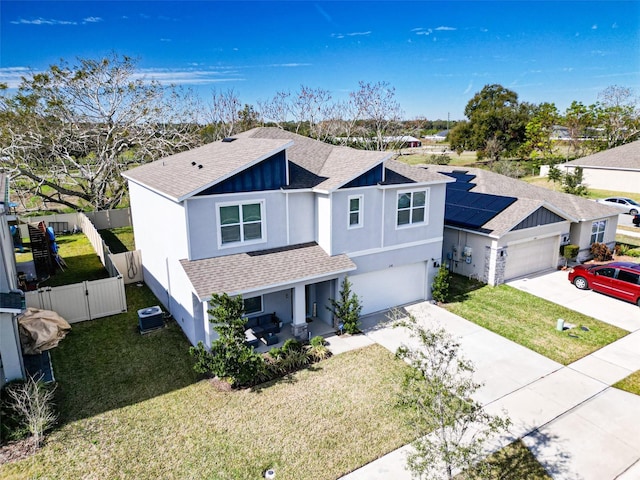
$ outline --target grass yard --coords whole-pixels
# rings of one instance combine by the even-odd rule
[[[486,461],[490,466],[490,471],[485,480],[519,480],[523,479],[532,480],[551,480],[551,478],[529,449],[519,439],[501,450],[491,455]]]
[[[640,370],[639,370],[613,385],[615,387],[640,396]]]
[[[615,239],[617,243],[620,243],[628,245],[634,248],[640,247],[640,238],[628,235],[620,234],[616,234],[616,235]],[[636,231],[638,230],[636,227]]]
[[[42,478],[54,479],[71,478],[181,478],[257,479],[269,467],[275,467],[279,479],[334,479],[412,440],[407,413],[396,407],[396,394],[405,364],[378,345],[336,356],[283,379],[248,390],[220,392],[208,380],[199,380],[191,367],[193,362],[187,351],[189,344],[176,324],[142,336],[137,331],[136,309],[158,303],[146,287],[127,286],[129,312],[108,318],[75,324],[71,332],[53,352],[53,365],[59,385],[58,402],[61,418],[60,426],[48,436],[45,446],[31,458],[0,466],[0,479]]]
[[[56,241],[59,247],[59,254],[64,260],[67,265],[64,271],[57,270],[55,275],[51,276],[47,281],[40,283],[40,286],[50,286],[50,287],[73,284],[78,282],[96,280],[108,278],[108,273],[104,268],[87,237],[83,234],[56,235]],[[16,263],[32,261],[32,255],[30,251],[23,253],[16,253]]]
[[[626,335],[626,331],[582,314],[506,285],[492,287],[454,274],[451,283],[452,300],[443,307],[460,316],[562,364],[567,365]],[[562,318],[567,322],[578,326],[586,326],[590,331],[583,331],[579,328],[560,332],[556,330],[557,318]],[[569,333],[576,334],[578,338],[569,337]]]
[[[127,227],[119,227],[117,228],[100,230],[99,233],[113,254],[122,253],[135,250],[135,242],[133,229],[132,225]]]

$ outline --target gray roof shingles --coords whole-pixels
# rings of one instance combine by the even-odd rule
[[[188,151],[182,152],[129,170],[123,175],[128,179],[148,187],[157,192],[174,199],[181,200],[204,189],[260,160],[275,154],[289,146],[292,141],[285,139],[258,139],[254,141],[213,142]]]
[[[579,159],[573,160],[561,165],[562,166],[578,166],[585,167],[618,169],[640,171],[640,140],[604,151],[599,152]]]
[[[385,152],[358,150],[348,147],[332,145],[274,127],[260,127],[236,135],[231,142],[215,142],[131,169],[124,174],[126,178],[145,186],[167,197],[180,201],[286,148],[290,169],[290,184],[287,188],[312,188],[316,191],[327,192],[333,191],[383,162],[395,173],[401,173],[409,182],[436,181],[447,181],[433,171],[426,174],[420,169],[408,166],[389,160],[391,153]]]
[[[339,275],[356,269],[356,265],[344,254],[329,256],[316,242],[285,247],[197,260],[179,260],[200,299],[206,299],[213,293],[226,293],[236,295],[330,275]]]

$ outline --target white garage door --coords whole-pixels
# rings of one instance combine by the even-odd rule
[[[419,263],[385,269],[385,270],[356,275],[349,278],[353,285],[353,289],[359,297],[363,305],[362,314],[366,314],[383,310],[399,305],[425,299],[426,262]]]
[[[559,245],[559,238],[557,236],[541,239],[509,246],[507,250],[507,256],[505,276],[505,280],[507,280],[556,267],[557,257]]]

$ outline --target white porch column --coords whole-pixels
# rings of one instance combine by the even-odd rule
[[[291,328],[293,336],[306,340],[308,327],[306,321],[305,285],[299,284],[292,289],[293,299],[293,320]]]

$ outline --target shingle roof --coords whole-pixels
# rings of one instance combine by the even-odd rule
[[[167,157],[132,169],[124,173],[125,177],[173,199],[180,200],[192,195],[245,168],[279,152],[291,145],[291,140],[283,139],[257,139],[249,141],[238,139],[230,142],[221,141],[212,143]]]
[[[293,145],[287,149],[287,159],[308,173],[308,180],[316,182],[308,187],[323,191],[332,191],[359,176],[389,158],[393,155],[387,152],[359,150],[348,147],[332,145],[277,128],[271,127],[260,127],[238,134],[238,138],[285,139],[293,140]],[[292,182],[297,182],[296,178],[292,178]]]
[[[440,172],[464,171],[476,177],[470,182],[477,185],[469,191],[473,192],[514,197],[518,200],[482,226],[482,230],[497,236],[503,235],[525,218],[541,206],[545,206],[574,222],[593,220],[609,216],[618,215],[616,209],[578,196],[558,192],[535,186],[519,180],[485,170],[471,167],[429,166],[428,169]]]
[[[640,171],[640,140],[630,143],[578,159],[566,163],[561,165],[574,166],[630,170]]]
[[[316,242],[285,247],[197,260],[179,260],[200,299],[206,299],[213,293],[226,293],[234,295],[276,287],[330,275],[336,275],[357,269],[356,265],[344,254],[329,256]]]

